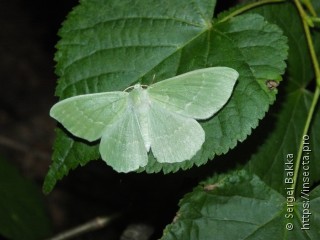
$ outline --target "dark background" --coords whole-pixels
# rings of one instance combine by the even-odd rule
[[[40,191],[51,160],[52,147],[54,136],[55,121],[49,117],[48,112],[52,105],[59,100],[54,95],[57,78],[54,73],[54,46],[58,40],[57,32],[66,15],[79,2],[74,0],[34,0],[30,1],[20,0],[0,1],[0,75],[1,79],[0,92],[0,155],[15,165],[23,176],[35,182],[39,187]],[[187,192],[191,190],[206,173],[211,172],[210,168],[198,168],[194,170],[167,175],[159,174],[118,174],[112,170],[101,161],[93,161],[84,167],[71,171],[69,175],[59,182],[54,191],[47,196],[43,196],[52,225],[55,234],[88,221],[98,216],[121,214],[112,224],[102,230],[82,236],[76,239],[117,239],[130,224],[142,223],[154,233],[152,238],[159,238],[164,227],[173,220],[179,199]]]

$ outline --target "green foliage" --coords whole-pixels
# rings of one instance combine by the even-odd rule
[[[308,51],[307,43],[301,21],[297,11],[292,4],[279,4],[261,7],[253,11],[263,14],[269,21],[277,23],[288,37],[289,51],[287,74],[287,81],[284,82],[283,91],[281,98],[282,101],[277,104],[277,109],[269,120],[274,122],[274,129],[265,140],[264,144],[259,147],[259,151],[253,155],[247,166],[252,171],[262,178],[267,184],[280,192],[284,193],[284,187],[278,183],[283,181],[285,174],[283,165],[287,154],[291,153],[296,155],[299,144],[302,138],[303,132],[312,100],[314,95],[307,87],[314,77],[311,61]],[[315,133],[319,132],[319,110],[317,113],[314,117],[309,143],[312,150],[309,155],[311,159],[317,159],[320,153],[318,146],[320,141],[320,135]],[[312,176],[312,183],[320,180],[320,165],[315,161],[310,161],[310,169]],[[302,184],[301,175],[298,183]],[[281,11],[281,16],[275,13]]]
[[[320,239],[319,213],[320,189],[317,185],[320,179],[319,149],[320,139],[320,107],[318,103],[320,92],[320,71],[318,61],[320,50],[320,35],[317,28],[310,33],[306,22],[320,14],[319,1],[284,1],[278,0],[250,1],[212,18],[216,2],[212,0],[194,1],[137,1],[95,1],[83,0],[70,14],[60,32],[61,40],[57,46],[57,72],[60,78],[56,93],[62,99],[79,94],[108,91],[121,90],[139,81],[146,85],[195,69],[214,66],[227,66],[235,69],[241,74],[229,103],[211,119],[200,122],[206,133],[206,140],[201,150],[191,160],[182,163],[166,164],[156,162],[150,153],[148,165],[138,171],[169,173],[202,165],[219,154],[219,160],[231,159],[238,164],[237,170],[211,177],[202,183],[180,201],[180,208],[172,223],[166,227],[162,239],[298,239]],[[52,165],[45,181],[44,190],[50,192],[57,181],[67,174],[69,170],[99,157],[96,144],[89,144],[71,136],[60,128],[56,139]],[[310,229],[306,231],[301,229],[307,211],[309,211]],[[266,84],[269,79],[281,83],[277,89],[270,89]],[[288,47],[290,51],[283,82],[281,76],[285,70]],[[270,110],[278,91],[277,102]],[[306,3],[304,11],[301,2]],[[242,142],[235,150],[228,152]],[[292,163],[292,168],[285,164]]]
[[[10,239],[22,240],[20,239],[31,240],[42,239],[50,234],[50,228],[49,221],[46,215],[39,190],[30,182],[21,177],[15,168],[0,157],[0,235]]]
[[[173,223],[167,226],[162,239],[291,239],[295,240],[320,238],[319,227],[319,194],[320,188],[313,185],[319,182],[320,177],[319,156],[320,130],[319,108],[316,104],[317,91],[313,92],[310,84],[314,79],[313,64],[309,54],[309,48],[299,13],[291,2],[280,4],[271,4],[255,8],[249,12],[262,14],[267,20],[280,26],[288,37],[289,55],[286,79],[279,87],[281,93],[279,100],[256,131],[257,135],[250,138],[242,145],[243,149],[252,149],[253,153],[245,166],[246,171],[238,171],[228,174],[215,176],[202,183],[190,193],[186,195],[180,203],[180,209]],[[310,123],[310,129],[307,135],[305,130],[308,125],[309,113],[313,104],[316,110]],[[299,146],[303,143],[302,159],[299,165]],[[315,32],[315,49],[319,49],[320,43]],[[302,230],[304,221],[309,224],[310,230]],[[258,145],[253,145],[261,135],[267,137],[258,140]],[[292,167],[284,163],[292,162]],[[287,228],[293,225],[293,231]],[[290,179],[286,185],[286,178]],[[286,189],[291,187],[294,191]]]
[[[164,230],[164,234],[161,240],[191,239],[189,240],[206,239],[224,240],[227,239],[245,239],[249,240],[264,239],[285,239],[296,240],[319,239],[319,224],[320,210],[319,206],[320,196],[320,187],[318,187],[310,193],[310,209],[307,209],[313,214],[309,216],[312,227],[309,231],[301,231],[302,224],[301,221],[303,198],[296,199],[296,204],[292,207],[291,198],[286,198],[268,186],[256,176],[248,173],[243,170],[215,176],[203,182],[190,193],[183,198],[180,203],[180,208],[173,222]],[[285,216],[289,213],[288,208],[294,208],[292,223],[294,227],[291,231],[286,230],[286,226],[289,222]]]
[[[173,164],[157,163],[150,153],[148,166],[139,170],[151,173],[162,171],[166,173],[201,165],[218,155],[224,154],[236,146],[238,142],[244,141],[262,118],[275,99],[276,90],[270,90],[266,85],[267,80],[281,80],[280,75],[284,73],[287,50],[286,39],[279,28],[275,25],[267,23],[262,16],[255,14],[246,14],[232,18],[212,19],[213,12],[216,2],[212,0],[196,1],[137,1],[132,6],[132,1],[84,1],[70,13],[59,33],[61,38],[57,46],[58,50],[56,55],[57,73],[60,78],[56,93],[62,99],[79,94],[121,90],[139,81],[145,84],[151,84],[154,74],[156,82],[195,69],[216,66],[227,66],[235,69],[241,74],[229,103],[210,120],[201,122],[206,134],[206,140],[202,148],[195,157],[188,161]],[[70,170],[78,165],[100,157],[97,150],[98,144],[86,144],[62,131],[58,131],[54,149],[53,162],[45,181],[44,190],[49,192],[58,180]],[[66,147],[61,141],[68,141]],[[84,153],[79,157],[78,152]]]

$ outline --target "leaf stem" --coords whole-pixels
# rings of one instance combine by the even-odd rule
[[[313,16],[317,16],[316,12],[313,7],[312,2],[311,4],[310,0],[303,0],[302,2],[306,7],[311,14]]]
[[[305,125],[303,132],[303,136],[307,135],[310,127],[312,118],[314,115],[315,109],[317,105],[319,99],[320,93],[320,73],[319,64],[315,51],[310,31],[309,26],[306,19],[307,15],[304,10],[299,0],[294,0],[294,2],[296,6],[301,17],[305,33],[307,40],[308,47],[310,52],[311,58],[315,73],[316,81],[317,83],[315,91],[312,102],[310,107]],[[302,154],[303,150],[304,141],[302,140],[301,139],[296,159],[296,167],[294,172],[293,181],[294,179],[292,186],[295,190],[299,172],[300,167]]]
[[[252,3],[249,4],[236,10],[229,15],[222,19],[221,18],[221,22],[226,21],[229,19],[242,13],[258,6],[270,3],[274,3],[285,2],[285,0],[263,0],[261,1],[260,1]]]
[[[318,17],[310,17],[310,19],[314,22],[320,22],[320,18]]]
[[[315,108],[318,102],[320,94],[320,88],[318,87],[316,87],[316,91],[315,91],[313,99],[310,107],[305,125],[302,136],[303,136],[307,135],[310,127],[312,118],[314,114]],[[296,159],[296,166],[294,172],[292,187],[294,189],[296,188],[296,184],[298,179],[298,176],[300,168],[302,155],[303,151],[304,141],[302,140],[301,139],[299,148]]]
[[[307,40],[308,45],[314,69],[317,83],[318,87],[320,87],[320,72],[318,60],[316,54],[313,43],[309,27],[307,22],[306,19],[307,16],[302,6],[299,1],[300,0],[294,0],[296,6],[298,10],[302,20],[305,33]]]

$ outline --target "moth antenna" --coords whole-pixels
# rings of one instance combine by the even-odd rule
[[[151,84],[153,84],[155,79],[156,74],[154,74],[152,80]]]
[[[130,86],[123,90],[125,92],[130,89],[133,89],[134,88],[134,84],[133,86]]]

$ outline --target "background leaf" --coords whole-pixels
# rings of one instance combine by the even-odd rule
[[[278,4],[268,5],[254,9],[254,12],[258,12],[268,19],[268,21],[276,23],[283,29],[284,34],[288,36],[289,52],[287,75],[287,79],[281,84],[280,89],[282,94],[279,101],[273,109],[272,113],[268,118],[257,130],[265,131],[266,127],[273,121],[273,127],[263,143],[256,152],[251,158],[247,165],[248,169],[256,174],[271,187],[284,194],[285,190],[282,184],[286,175],[284,162],[286,161],[287,155],[292,153],[296,156],[302,136],[303,131],[306,121],[309,108],[314,94],[308,89],[309,83],[314,80],[313,69],[308,51],[306,40],[299,15],[295,7],[290,3]],[[312,150],[309,155],[310,159],[310,164],[311,184],[320,180],[319,150],[320,138],[319,134],[320,129],[319,122],[319,111],[316,111],[310,131],[310,149]],[[301,188],[302,181],[301,170],[297,188]],[[281,16],[275,12],[281,11]]]
[[[313,8],[314,6],[314,9],[317,13],[319,16],[320,8],[320,2],[316,0],[311,0],[310,3],[311,1]]]
[[[202,239],[223,240],[240,239],[252,240],[261,239],[288,239],[292,240],[319,239],[320,235],[318,230],[319,206],[320,197],[319,192],[320,188],[314,189],[310,195],[310,216],[311,226],[309,231],[301,231],[302,210],[303,212],[302,199],[297,199],[297,205],[294,207],[293,218],[289,219],[285,217],[288,208],[286,204],[290,204],[285,197],[269,187],[256,176],[249,174],[245,171],[236,171],[226,175],[220,175],[210,178],[195,188],[193,192],[186,195],[180,202],[180,208],[172,224],[168,225],[161,240],[191,239],[189,240]],[[294,227],[290,232],[286,228],[287,223],[292,223]]]
[[[39,191],[33,184],[20,176],[16,169],[0,157],[0,233],[1,235],[9,239],[13,239],[22,240],[20,239],[31,240],[42,239],[50,234],[50,226]]]
[[[284,71],[287,52],[286,39],[278,27],[268,23],[261,16],[252,14],[235,17],[225,21],[211,19],[216,2],[212,0],[194,1],[141,1],[107,1],[82,1],[69,15],[60,32],[61,39],[57,46],[58,50],[56,55],[57,73],[60,78],[56,93],[61,99],[80,94],[107,91],[122,90],[139,81],[145,84],[151,84],[154,74],[156,82],[195,69],[214,66],[226,66],[236,69],[240,74],[239,81],[229,102],[222,110],[210,120],[201,123],[206,132],[206,141],[203,147],[192,160],[175,164],[161,164],[155,161],[150,153],[149,165],[139,171],[156,172],[162,170],[166,173],[189,168],[195,164],[199,166],[207,162],[208,158],[225,153],[230,149],[235,147],[238,141],[243,141],[258,124],[259,120],[263,118],[269,106],[275,99],[275,91],[271,91],[266,87],[265,80],[278,79]],[[59,130],[54,149],[61,154],[54,154],[53,162],[45,181],[44,190],[48,192],[52,189],[56,181],[77,165],[99,157],[97,150],[98,143],[93,144],[77,144],[78,139],[72,138],[67,146],[63,148],[62,139],[71,138]],[[75,158],[81,152],[81,160]]]

